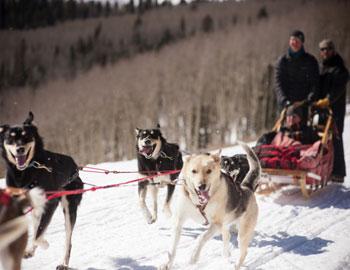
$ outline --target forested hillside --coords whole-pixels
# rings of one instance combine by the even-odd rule
[[[235,2],[197,2],[190,5],[164,6],[144,11],[83,20],[65,21],[52,26],[26,30],[0,30],[0,124],[22,122],[30,109],[34,112],[38,126],[48,147],[53,150],[72,154],[80,164],[122,159],[134,157],[134,127],[153,127],[159,122],[166,137],[171,141],[179,142],[183,150],[194,151],[232,144],[236,138],[254,138],[271,127],[276,117],[273,90],[273,66],[278,56],[286,51],[290,31],[297,28],[303,30],[306,36],[305,49],[318,57],[318,42],[325,37],[332,38],[349,67],[350,61],[350,38],[349,1],[286,1],[251,1]]]

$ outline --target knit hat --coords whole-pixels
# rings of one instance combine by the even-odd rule
[[[319,44],[319,48],[321,49],[322,48],[328,48],[334,50],[335,50],[335,46],[332,40],[328,39],[326,39],[322,40]]]
[[[304,33],[302,31],[298,30],[293,30],[295,31],[292,31],[290,35],[291,37],[295,37],[301,40],[303,44],[305,40],[305,38]]]

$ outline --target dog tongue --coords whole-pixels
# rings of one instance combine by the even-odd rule
[[[209,198],[209,196],[208,191],[200,191],[199,194],[199,200],[201,204],[204,204],[208,202]]]
[[[152,146],[144,146],[141,152],[147,154],[148,155],[152,153]]]
[[[16,161],[18,166],[21,167],[25,164],[26,160],[26,155],[18,155],[20,156],[16,156]]]

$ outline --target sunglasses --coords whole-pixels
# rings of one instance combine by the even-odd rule
[[[331,51],[332,49],[333,48],[325,47],[324,48],[320,48],[320,51]]]

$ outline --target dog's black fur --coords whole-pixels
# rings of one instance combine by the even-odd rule
[[[222,172],[227,175],[230,176],[237,185],[241,185],[241,184],[249,170],[249,162],[248,162],[246,154],[237,154],[231,157],[227,156],[222,156],[221,159],[221,164]],[[257,188],[255,187],[250,187],[253,191]]]
[[[36,126],[32,124],[34,115],[30,112],[28,117],[21,126],[14,126],[4,125],[0,127],[0,133],[2,156],[4,159],[7,167],[6,182],[7,186],[21,188],[30,189],[34,187],[39,187],[46,191],[83,189],[83,182],[79,177],[77,165],[71,157],[45,150],[43,141],[39,134]],[[33,249],[26,254],[27,258],[33,256],[37,245],[35,243],[40,241],[57,207],[59,201],[68,207],[63,208],[65,218],[67,219],[66,226],[66,251],[63,263],[56,268],[59,269],[68,269],[71,246],[71,235],[76,221],[78,204],[80,204],[82,197],[81,193],[51,200],[46,204],[44,214],[41,216],[39,225],[34,234],[35,239]],[[26,145],[33,143],[33,149],[29,150],[27,154],[27,159],[33,157],[25,168],[15,164],[15,155],[20,155]],[[17,153],[13,153],[8,151],[7,145],[14,148]],[[31,156],[29,151],[34,151]],[[12,159],[8,156],[12,154]]]
[[[136,147],[137,153],[138,169],[141,175],[153,175],[158,172],[174,170],[182,170],[183,164],[182,155],[177,144],[168,143],[162,135],[159,126],[155,129],[136,129],[136,136],[137,142]],[[143,181],[138,183],[138,191],[141,202],[141,204],[145,206],[144,198],[147,190],[147,186],[153,181]],[[175,189],[175,185],[168,183],[167,186],[167,194],[165,203],[167,206],[170,202]],[[169,175],[170,182],[171,182],[178,178],[179,173]],[[153,223],[157,218],[153,216],[152,220],[148,220],[149,223]],[[139,147],[142,140],[143,146]]]

